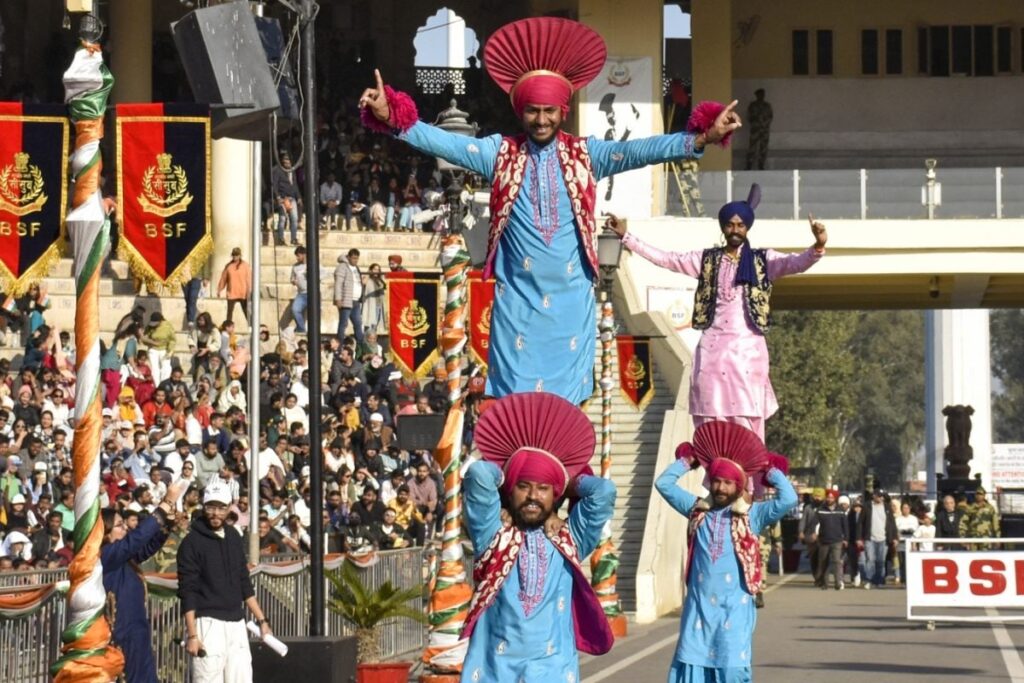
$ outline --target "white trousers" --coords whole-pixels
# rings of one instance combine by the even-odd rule
[[[251,654],[248,634],[244,620],[230,622],[207,617],[197,617],[196,622],[197,632],[207,656],[191,658],[193,683],[252,683],[253,679]]]
[[[165,349],[154,349],[152,348],[147,350],[148,359],[150,364],[154,385],[158,385],[164,380],[170,378],[171,368],[171,360]]]

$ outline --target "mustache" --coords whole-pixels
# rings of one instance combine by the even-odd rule
[[[544,507],[542,503],[536,500],[532,499],[527,499],[521,504],[517,508],[517,510],[522,510],[529,505],[535,505],[543,511]]]

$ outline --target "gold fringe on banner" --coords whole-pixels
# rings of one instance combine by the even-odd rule
[[[214,249],[213,237],[208,232],[192,250],[182,263],[165,279],[161,278],[147,261],[125,237],[123,232],[119,226],[119,243],[117,251],[118,257],[128,264],[131,275],[145,282],[148,292],[156,294],[164,294],[174,287],[181,286],[197,273],[202,272]]]

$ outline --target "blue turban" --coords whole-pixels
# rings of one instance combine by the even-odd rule
[[[761,194],[759,185],[755,183],[751,187],[748,197],[745,201],[735,201],[725,204],[720,210],[718,216],[720,227],[726,227],[734,216],[738,216],[749,229],[753,226],[755,219],[754,211],[760,202]],[[742,251],[735,281],[736,285],[748,284],[753,286],[758,284],[753,255],[749,242],[745,240],[744,247]]]

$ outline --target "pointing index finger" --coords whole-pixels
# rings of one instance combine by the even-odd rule
[[[374,72],[375,76],[378,90],[380,94],[384,94],[384,86],[381,75],[379,69],[374,68]]]
[[[813,213],[809,212],[808,217],[809,215],[809,222],[812,228],[815,226],[815,221],[813,215]]]

